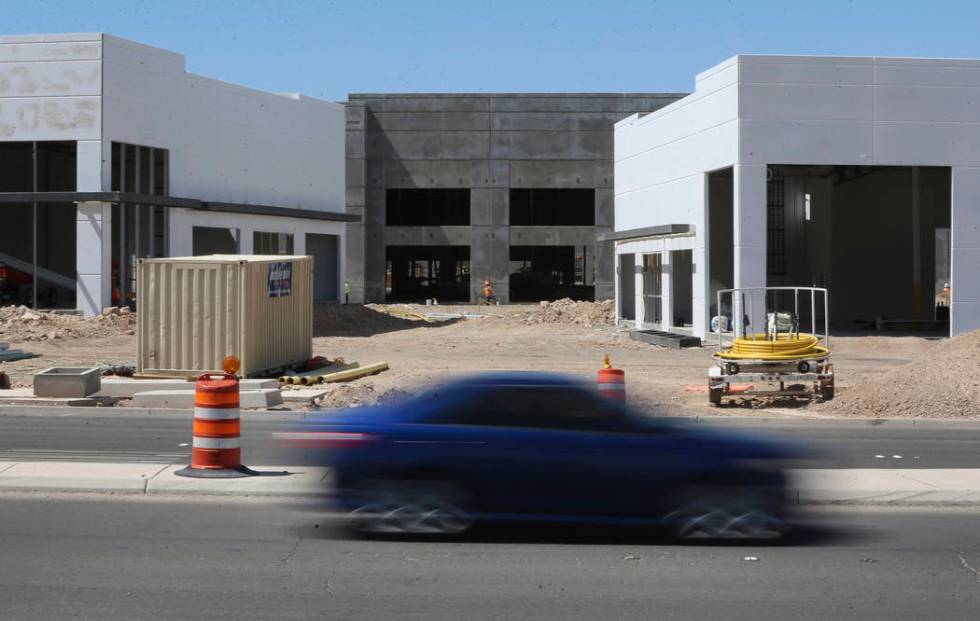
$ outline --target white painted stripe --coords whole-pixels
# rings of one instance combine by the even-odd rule
[[[194,411],[195,418],[210,420],[222,420],[237,419],[241,416],[238,408],[208,408],[195,406]]]
[[[625,383],[601,383],[597,385],[599,390],[612,391],[625,391]]]
[[[213,438],[193,437],[193,448],[212,449],[232,449],[240,447],[240,438],[236,437],[232,438]]]

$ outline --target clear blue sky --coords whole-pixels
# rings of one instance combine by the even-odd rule
[[[505,0],[480,2],[419,0],[375,1],[85,0],[0,0],[0,33],[105,32],[183,53],[191,72],[276,92],[295,92],[342,101],[348,92],[503,91],[690,91],[696,73],[736,53],[980,57],[980,3],[931,1],[870,2],[825,0],[766,2],[734,1],[586,1]]]

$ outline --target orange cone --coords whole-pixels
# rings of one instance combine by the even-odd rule
[[[597,379],[597,387],[599,392],[604,396],[611,399],[625,401],[625,375],[624,371],[620,369],[612,368],[608,354],[604,358],[604,367],[599,369]]]
[[[181,476],[208,478],[225,478],[249,476],[257,474],[241,464],[240,431],[240,402],[238,378],[231,374],[207,374],[199,377],[195,385],[195,400],[191,465],[175,473]]]

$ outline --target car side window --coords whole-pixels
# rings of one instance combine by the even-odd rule
[[[586,391],[576,387],[562,386],[514,386],[489,388],[464,401],[443,421],[452,424],[579,431],[614,431],[623,428],[623,412]]]

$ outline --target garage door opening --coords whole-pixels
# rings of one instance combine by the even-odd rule
[[[334,302],[339,300],[339,239],[337,235],[307,233],[305,239],[306,253],[314,257],[314,302]]]
[[[386,300],[397,302],[420,302],[430,298],[443,302],[470,302],[470,246],[388,246],[386,250]]]
[[[948,295],[943,291],[950,278],[951,170],[945,167],[769,166],[767,200],[767,284],[828,287],[832,328],[838,332],[888,326],[948,333]]]

